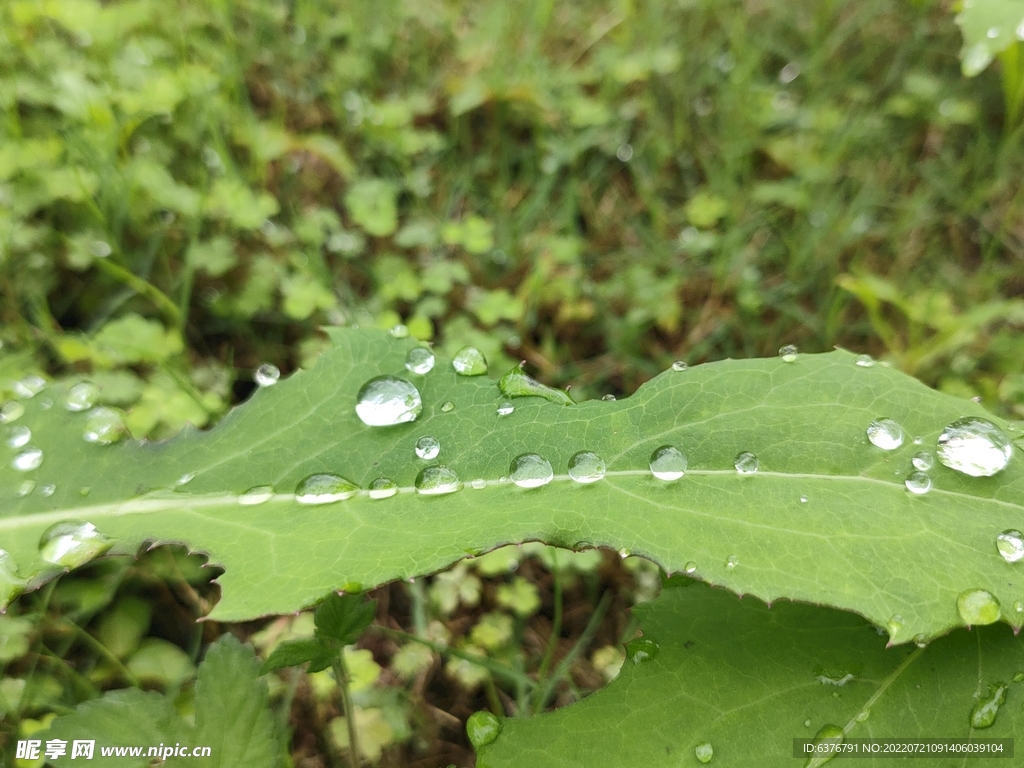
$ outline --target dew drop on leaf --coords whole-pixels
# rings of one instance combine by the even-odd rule
[[[69,390],[64,404],[66,409],[73,412],[80,412],[91,408],[98,393],[96,386],[88,382],[81,382],[72,386]]]
[[[894,614],[888,619],[886,627],[891,638],[893,638],[897,635],[904,625],[905,621],[901,614]]]
[[[16,425],[10,429],[6,442],[7,446],[13,448],[19,448],[25,446],[31,439],[32,433],[28,427],[21,425]]]
[[[504,416],[513,413],[515,409],[513,404],[508,401],[503,401],[498,404],[496,411],[499,416]]]
[[[864,354],[859,354],[855,359],[855,364],[860,367],[873,367],[875,363],[874,359],[870,355]]]
[[[870,718],[871,710],[869,709],[863,709],[855,715],[854,720],[859,723],[866,722]]]
[[[997,536],[996,541],[997,550],[1003,559],[1008,563],[1013,563],[1020,562],[1024,557],[1024,535],[1018,530],[1010,529],[1004,531]]]
[[[927,646],[927,638],[925,634],[921,633],[915,635],[913,639],[914,643],[918,646],[916,647],[923,648]]]
[[[726,567],[729,569],[734,569],[737,565],[739,561],[737,555],[729,555],[726,560]]]
[[[83,432],[83,438],[88,442],[100,445],[109,445],[117,441],[123,436],[125,428],[119,413],[111,408],[103,407],[97,407],[88,412]]]
[[[736,455],[734,462],[734,466],[736,471],[741,474],[751,474],[756,473],[759,467],[759,461],[757,457],[754,453],[748,451],[744,451]]]
[[[378,477],[369,484],[368,494],[371,499],[377,500],[391,497],[397,494],[398,490],[397,484],[389,478],[385,477]]]
[[[695,747],[694,753],[698,761],[703,764],[707,764],[712,761],[714,754],[713,746],[708,741]]]
[[[1008,685],[1000,682],[993,686],[989,686],[987,692],[977,700],[971,711],[969,720],[972,728],[979,729],[989,728],[994,724],[1000,708],[1005,702]]]
[[[808,717],[804,722],[804,727],[808,727],[808,729],[811,725],[811,721]]]
[[[373,378],[364,384],[357,394],[356,414],[364,424],[374,427],[381,426],[389,426],[414,421],[422,412],[422,400],[419,392],[412,383],[400,377],[386,375]]]
[[[666,445],[658,448],[652,453],[649,462],[649,468],[655,478],[665,481],[673,481],[683,477],[687,466],[687,458],[677,447]]]
[[[684,566],[684,572],[687,574],[691,574],[697,571],[698,566],[696,562],[692,561],[688,561]]]
[[[625,644],[626,656],[628,660],[633,662],[636,666],[655,658],[660,650],[659,644],[651,639],[642,637],[632,640]]]
[[[442,413],[448,413],[454,410],[455,406],[453,402],[449,401],[445,401],[442,405],[440,409]]]
[[[55,484],[46,484],[40,487],[40,495],[47,497],[51,496],[55,493],[57,488]]]
[[[895,450],[902,445],[904,438],[903,431],[899,424],[890,418],[880,418],[871,422],[866,430],[867,437],[871,443],[877,447],[887,451]]]
[[[568,473],[572,479],[579,483],[586,484],[592,483],[602,479],[606,472],[606,465],[603,459],[595,453],[590,451],[580,451],[571,457],[568,464]]]
[[[923,495],[928,493],[932,487],[932,480],[926,473],[919,471],[915,471],[908,476],[904,483],[907,490],[916,495]]]
[[[784,345],[779,350],[779,355],[784,362],[791,363],[796,361],[798,354],[798,348],[794,345]]]
[[[18,486],[17,493],[18,497],[24,497],[30,494],[34,490],[36,483],[32,480],[25,480]]]
[[[22,403],[15,401],[11,401],[4,404],[0,409],[0,423],[10,423],[15,421],[23,415],[25,409]]]
[[[408,351],[405,362],[405,367],[409,372],[420,375],[424,375],[432,370],[435,364],[435,357],[431,350],[425,347],[416,347]]]
[[[25,582],[16,575],[17,568],[14,559],[7,551],[0,549],[0,604],[5,604],[21,591]]]
[[[68,568],[75,568],[91,560],[106,551],[115,542],[99,531],[91,523],[79,521],[65,521],[52,526],[43,533],[39,545],[41,558],[48,562]]]
[[[845,732],[841,727],[833,724],[826,724],[819,729],[813,738],[813,742],[815,746],[814,757],[815,761],[815,765],[822,765],[833,757],[839,745],[842,744],[845,738]]]
[[[609,393],[602,396],[601,400],[608,402],[615,402],[617,399],[614,394]]]
[[[458,375],[467,376],[475,376],[487,374],[487,363],[483,354],[477,348],[470,346],[466,346],[459,350],[455,355],[452,361],[452,367]]]
[[[620,558],[624,560],[629,557],[633,553],[627,548],[620,548],[618,551]]]
[[[991,624],[999,620],[1001,613],[1000,603],[991,593],[981,589],[973,589],[962,592],[957,599],[957,609],[962,620],[969,626]]]
[[[799,498],[800,503],[807,503],[809,498],[805,495],[801,495]]]
[[[502,728],[502,724],[498,717],[489,711],[483,710],[475,712],[467,719],[466,730],[469,740],[474,749],[478,750],[496,740]]]
[[[1024,601],[1015,601],[1013,605],[1013,609],[1015,613],[1019,615],[1024,614]]]
[[[13,382],[13,389],[17,397],[24,399],[32,398],[42,391],[46,384],[45,380],[36,375],[29,375],[18,381]]]
[[[671,367],[673,371],[680,372],[688,370],[688,364],[684,361],[678,360],[673,362]]]
[[[548,484],[553,478],[552,464],[538,454],[530,453],[518,455],[511,463],[509,473],[513,483],[519,487],[528,489],[535,488]]]
[[[419,438],[416,443],[414,450],[417,457],[423,460],[431,460],[437,457],[440,452],[440,443],[435,437],[427,435]]]
[[[184,474],[179,477],[175,484],[177,486],[181,486],[185,485],[189,483],[195,478],[196,474],[195,472],[189,472]]]
[[[389,329],[389,333],[393,338],[402,339],[409,337],[409,328],[405,325],[400,323],[393,326]]]
[[[1012,448],[1006,435],[992,422],[979,417],[966,417],[955,421],[946,426],[938,438],[936,453],[940,462],[950,468],[968,475],[977,477],[993,475],[1005,468],[1012,454]]]
[[[274,494],[274,488],[270,485],[258,485],[247,490],[238,497],[239,504],[246,506],[254,506],[262,504],[270,500]]]
[[[296,500],[300,504],[315,505],[331,503],[351,498],[359,491],[358,486],[351,481],[337,475],[326,473],[319,473],[307,476],[298,485],[295,492]]]
[[[29,446],[15,456],[10,463],[13,469],[20,471],[30,471],[39,467],[43,460],[43,452],[40,448]]]
[[[281,373],[278,367],[269,363],[263,363],[255,370],[253,378],[256,384],[261,387],[267,387],[275,385],[280,378]]]
[[[446,466],[429,466],[420,471],[415,481],[416,492],[422,495],[441,495],[455,492],[461,490],[463,485],[456,472]]]
[[[933,453],[926,451],[922,451],[915,454],[912,458],[912,464],[915,469],[924,472],[930,471],[934,466],[935,462],[935,458]]]

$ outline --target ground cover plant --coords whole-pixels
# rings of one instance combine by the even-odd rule
[[[787,763],[793,737],[881,735],[1018,735],[1021,721],[1019,579],[1019,420],[1024,413],[1021,279],[1019,18],[1015,3],[746,3],[528,4],[511,16],[502,4],[199,2],[12,2],[0,6],[0,464],[0,588],[10,607],[0,621],[0,755],[20,768],[44,762],[15,756],[16,743],[95,730],[127,744],[126,711],[141,743],[214,743],[214,765],[428,765],[597,764],[581,745],[618,764],[755,764],[772,740]],[[1006,468],[979,478],[931,459],[943,431],[962,418],[985,419]],[[369,427],[354,410],[363,383],[396,374],[417,386],[424,408],[413,422]],[[672,481],[651,476],[652,453],[667,445],[687,454],[686,474]],[[681,457],[666,450],[655,465],[666,478],[681,470]]]

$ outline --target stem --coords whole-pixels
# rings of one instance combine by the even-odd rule
[[[344,648],[342,648],[333,661],[333,668],[336,680],[340,690],[342,699],[345,719],[348,732],[348,749],[351,768],[356,768],[360,765],[358,747],[358,743],[355,722],[354,707],[349,686],[347,671],[344,660]]]
[[[178,308],[169,297],[152,284],[123,267],[111,261],[107,258],[97,258],[93,262],[101,272],[124,284],[133,290],[149,299],[162,310],[171,324],[177,328],[182,318]]]
[[[609,590],[604,592],[584,631],[574,646],[558,664],[550,678],[544,682],[543,689],[538,699],[539,703],[537,711],[542,711],[547,704],[557,684],[568,672],[572,664],[579,655],[590,643],[610,605],[612,594]]]
[[[71,630],[74,635],[112,664],[127,682],[134,687],[140,687],[139,679],[104,645],[81,627],[69,619],[63,618],[58,622]]]
[[[417,636],[425,639],[427,636],[427,601],[422,583],[419,579],[414,579],[407,584],[407,591],[410,596],[412,603],[412,615],[414,631]]]
[[[558,563],[557,550],[552,550],[552,573],[554,585],[554,595],[553,618],[551,632],[547,645],[538,673],[538,687],[536,691],[538,697],[542,691],[561,634],[563,607],[563,597],[561,572]],[[543,705],[538,698],[534,701],[534,711],[540,711]]]

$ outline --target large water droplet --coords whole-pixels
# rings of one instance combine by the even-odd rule
[[[247,506],[253,506],[262,504],[270,500],[274,494],[274,488],[270,485],[260,485],[253,487],[241,494],[238,498],[239,504]]]
[[[503,401],[498,404],[496,411],[499,416],[504,416],[513,413],[515,409],[512,403],[507,401]]]
[[[253,376],[255,383],[261,387],[267,387],[275,385],[279,380],[281,373],[278,367],[270,363],[263,363],[257,367]]]
[[[409,328],[405,325],[400,323],[393,326],[389,329],[389,333],[393,338],[402,339],[409,337]]]
[[[466,721],[466,732],[472,746],[478,751],[483,747],[493,743],[501,732],[502,724],[498,717],[486,710],[474,712]]]
[[[1001,532],[996,538],[996,544],[998,552],[1007,563],[1015,563],[1024,559],[1024,535],[1018,530],[1011,529]]]
[[[471,346],[466,346],[459,350],[455,355],[452,361],[452,366],[456,373],[463,376],[475,376],[487,374],[487,363],[483,354],[477,349]]]
[[[881,418],[871,422],[866,430],[867,437],[871,443],[877,447],[887,451],[895,450],[902,445],[904,438],[903,430],[897,422],[890,418]]]
[[[980,697],[973,707],[970,714],[970,725],[976,729],[982,729],[990,727],[994,724],[1000,707],[1005,703],[1008,685],[1000,682],[993,686],[989,686],[986,694]]]
[[[736,455],[734,462],[734,466],[737,472],[741,474],[751,474],[756,473],[759,467],[759,461],[757,457],[754,453],[748,451],[744,451]]]
[[[928,493],[932,487],[932,480],[925,472],[915,471],[908,476],[905,481],[905,486],[907,490],[916,495],[923,495]]]
[[[649,465],[650,470],[655,478],[665,481],[673,481],[683,477],[687,466],[687,458],[681,451],[673,446],[667,445],[658,448],[651,454]]]
[[[565,391],[545,385],[524,373],[521,366],[517,366],[502,376],[499,382],[499,388],[502,394],[509,398],[522,397],[540,397],[550,402],[560,405],[574,405],[575,401]]]
[[[388,426],[414,421],[422,411],[422,400],[419,392],[412,383],[400,377],[386,375],[373,378],[365,383],[358,393],[355,409],[358,417],[368,426]]]
[[[642,637],[630,641],[625,644],[626,655],[628,660],[632,661],[636,665],[652,660],[657,656],[661,646],[651,638]]]
[[[606,465],[603,459],[595,453],[590,451],[580,451],[571,457],[568,464],[568,473],[572,479],[580,483],[587,484],[601,480],[606,474]]]
[[[79,521],[65,521],[52,526],[45,531],[40,540],[40,555],[45,561],[68,568],[76,568],[101,554],[111,547],[114,542],[95,528],[91,523]]]
[[[926,451],[922,451],[915,454],[912,458],[912,464],[915,469],[924,472],[930,471],[934,466],[935,462],[935,458],[933,453]]]
[[[703,764],[707,764],[711,762],[714,756],[713,746],[708,741],[695,747],[694,753],[698,761]]]
[[[408,352],[406,357],[405,364],[406,369],[412,373],[420,375],[424,375],[432,370],[435,364],[435,357],[431,350],[425,347],[415,347]]]
[[[318,473],[309,476],[300,481],[295,491],[296,501],[302,504],[315,505],[331,503],[351,498],[360,490],[356,484],[340,476],[328,473]]]
[[[456,472],[446,466],[430,466],[421,470],[415,481],[416,492],[422,495],[439,495],[451,493],[461,490],[463,485]]]
[[[96,386],[88,382],[81,382],[72,386],[69,390],[65,402],[65,408],[70,411],[75,412],[80,412],[91,408],[98,393]]]
[[[7,446],[14,448],[19,448],[25,446],[31,439],[32,433],[28,427],[21,425],[16,425],[11,428],[6,441]]]
[[[0,423],[10,423],[20,418],[24,413],[25,409],[22,403],[15,401],[9,401],[0,408]]]
[[[785,363],[792,363],[798,358],[798,348],[794,345],[784,345],[779,350],[779,355]]]
[[[28,471],[36,469],[40,466],[43,460],[43,451],[39,448],[30,446],[26,448],[19,453],[12,459],[11,464],[12,468],[19,471]]]
[[[940,462],[951,469],[973,476],[991,476],[1005,468],[1012,454],[1012,448],[1006,435],[992,422],[979,417],[966,417],[955,421],[946,426],[939,436],[937,444],[937,455]]]
[[[108,445],[117,441],[123,436],[125,429],[123,422],[119,413],[111,408],[103,407],[97,407],[88,412],[83,432],[83,438],[88,442],[101,445]]]
[[[414,450],[417,457],[424,460],[431,460],[437,457],[440,452],[440,443],[435,437],[427,435],[419,438],[416,443]]]
[[[13,382],[13,389],[17,397],[25,399],[30,399],[44,389],[46,381],[37,375],[29,375],[18,381]]]
[[[672,363],[672,370],[678,372],[686,371],[688,368],[688,364],[681,360],[677,360]]]
[[[957,599],[957,609],[962,620],[969,626],[991,624],[999,620],[1001,613],[1000,605],[997,599],[989,592],[979,589],[973,589],[962,592]]]
[[[873,367],[875,363],[874,359],[870,355],[864,354],[860,354],[855,359],[855,364],[860,367]]]
[[[389,478],[385,477],[379,477],[372,481],[368,490],[368,494],[371,499],[377,500],[391,497],[397,494],[398,490],[397,484]]]
[[[509,474],[513,483],[522,488],[536,488],[547,484],[553,479],[553,470],[551,464],[543,457],[534,453],[526,453],[518,456],[511,462]]]

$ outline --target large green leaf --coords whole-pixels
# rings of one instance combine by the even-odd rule
[[[95,446],[80,439],[87,416],[61,408],[62,393],[47,390],[24,402],[27,411],[15,424],[28,426],[44,457],[38,470],[17,473],[6,460],[0,468],[0,545],[11,552],[22,576],[38,581],[55,570],[39,558],[38,541],[47,527],[69,518],[90,522],[128,552],[146,540],[187,542],[226,568],[216,617],[230,621],[309,606],[332,588],[357,589],[435,570],[501,543],[537,539],[561,545],[621,547],[651,558],[671,572],[688,568],[703,580],[770,601],[783,597],[850,609],[889,629],[895,642],[941,633],[961,623],[956,598],[967,589],[984,589],[1001,601],[1003,618],[1019,627],[1024,612],[1024,564],[1007,564],[996,551],[996,535],[1024,520],[1024,466],[1017,455],[994,477],[970,477],[937,465],[932,492],[917,497],[903,487],[913,453],[932,446],[945,424],[964,415],[986,415],[980,405],[943,395],[885,366],[861,367],[848,352],[801,356],[789,364],[780,359],[730,360],[663,373],[626,400],[559,405],[537,398],[516,399],[516,412],[498,416],[499,389],[490,378],[457,376],[444,358],[424,377],[405,372],[405,354],[415,343],[373,331],[335,331],[336,347],[314,368],[260,391],[208,433],[187,433],[165,444]],[[390,427],[366,427],[353,412],[358,390],[370,377],[404,372],[422,391],[424,409],[417,421]],[[365,488],[378,476],[391,477],[401,488],[395,497],[374,500],[364,491],[347,500],[317,507],[298,504],[292,492],[306,475],[332,471]],[[555,469],[555,479],[543,488],[523,489],[506,481],[511,460],[525,451],[543,454]],[[427,463],[449,466],[463,478],[465,489],[447,496],[416,495],[413,480]],[[690,456],[687,475],[674,483],[656,480],[647,469],[650,454],[664,444],[676,444]],[[569,458],[582,449],[598,452],[608,464],[607,477],[582,486],[565,474]],[[869,443],[864,429],[877,417],[892,417],[908,435],[899,449],[885,452]],[[415,458],[414,443],[425,434],[440,440],[440,456],[429,463]],[[240,492],[269,483],[277,494],[257,507],[238,504]],[[761,464],[755,475],[738,475],[732,464],[739,451],[755,451]],[[20,498],[18,488],[29,477],[36,489]],[[50,483],[57,487],[50,497],[39,492]]]
[[[962,72],[968,76],[977,75],[991,63],[995,56],[1024,38],[1024,3],[1019,0],[966,0],[956,19],[964,38],[961,53]]]
[[[1013,738],[1019,746],[1024,735],[1024,680],[1024,641],[1004,626],[957,630],[925,647],[888,648],[873,626],[848,613],[787,602],[768,608],[762,603],[696,584],[688,588],[667,588],[656,601],[635,608],[646,638],[659,644],[655,657],[638,664],[627,661],[620,676],[609,687],[572,706],[529,719],[507,719],[498,740],[480,750],[477,765],[482,768],[543,765],[547,768],[618,768],[629,764],[648,768],[698,766],[697,748],[709,744],[714,768],[733,766],[804,766],[806,762],[793,759],[793,739],[812,739],[828,725],[843,729],[846,739]],[[1004,700],[989,728],[972,728],[972,711],[1003,687]],[[921,766],[974,765],[983,762],[950,753],[916,761]],[[865,766],[904,765],[903,758],[892,753],[853,762]],[[991,764],[1012,765],[1015,760],[997,760]]]

